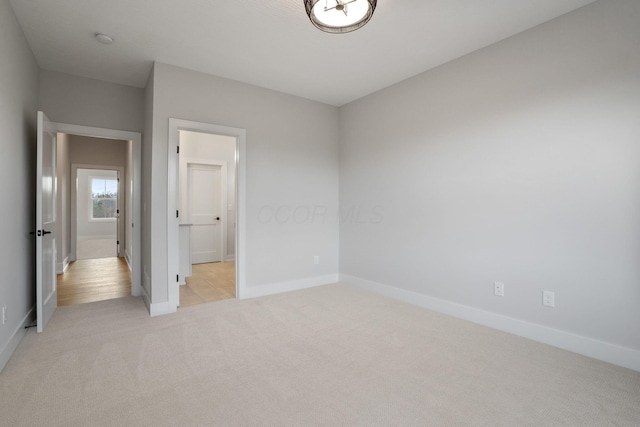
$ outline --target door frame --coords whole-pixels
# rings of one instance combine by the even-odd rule
[[[180,158],[180,167],[179,171],[184,171],[186,176],[182,176],[180,181],[181,183],[179,191],[180,205],[180,209],[183,213],[180,219],[188,219],[189,224],[191,222],[187,192],[189,190],[188,183],[188,168],[192,165],[212,166],[219,167],[221,175],[220,180],[221,190],[220,217],[221,239],[219,246],[222,262],[227,262],[227,202],[228,198],[227,177],[227,161],[205,160],[194,158]],[[178,221],[181,223],[184,221]]]
[[[178,194],[179,184],[179,156],[178,152],[180,131],[189,131],[201,133],[234,137],[236,141],[236,222],[235,271],[236,299],[242,299],[246,292],[245,276],[246,256],[246,170],[245,166],[246,144],[246,130],[244,129],[206,123],[173,118],[169,118],[168,165],[167,208],[167,278],[168,312],[175,312],[179,304],[179,281],[172,278],[179,278],[179,218],[175,217],[179,206]]]
[[[141,133],[128,131],[70,124],[55,122],[54,125],[57,132],[66,134],[102,138],[108,140],[123,140],[132,142],[132,168],[131,175],[133,183],[132,198],[132,218],[131,231],[132,251],[131,256],[132,258],[130,266],[131,270],[131,292],[132,296],[138,296],[142,295],[141,280],[141,208],[142,204],[141,191],[141,152],[142,138]],[[126,223],[124,227],[129,227]]]
[[[77,219],[78,215],[77,210],[77,173],[78,169],[115,171],[118,173],[118,185],[117,208],[122,215],[122,211],[126,216],[126,208],[122,209],[124,197],[123,190],[123,184],[120,180],[125,173],[125,168],[121,166],[107,166],[101,165],[79,164],[73,163],[70,165],[71,173],[71,181],[70,202],[71,206],[70,213],[70,261],[77,261]],[[120,222],[123,218],[119,217],[116,223],[116,240],[122,242],[125,238],[124,233],[126,230],[121,226]],[[120,247],[123,245],[118,245],[117,257],[121,257]],[[121,224],[126,225],[126,223]]]

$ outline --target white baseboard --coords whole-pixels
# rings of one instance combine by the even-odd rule
[[[225,262],[234,262],[235,260],[235,254],[230,254],[225,256]]]
[[[70,262],[70,256],[68,255],[63,261],[62,263],[56,263],[56,274],[60,274],[64,273]]]
[[[149,313],[151,317],[158,316],[175,312],[175,310],[169,310],[169,302],[153,303],[151,302],[151,298],[149,293],[150,285],[151,287],[150,278],[145,270],[143,274],[143,285],[141,291],[141,295]]]
[[[143,281],[142,285],[143,291],[147,296],[150,296],[151,288],[151,280],[149,275],[145,268],[144,267],[143,277]]]
[[[141,295],[149,313],[151,313],[151,309],[150,288],[150,278],[147,273],[146,269],[143,273],[141,291]]]
[[[254,286],[242,289],[239,289],[239,299],[246,299],[264,296],[303,289],[337,282],[339,277],[338,274],[329,274],[331,275],[317,276],[297,280]]]
[[[124,258],[127,264],[130,271],[132,271],[132,264],[129,253],[125,250],[124,253]]]
[[[340,274],[340,282],[352,285],[388,297],[476,323],[576,353],[637,371],[640,371],[640,351],[597,340],[587,337],[510,317],[441,299],[344,274]]]
[[[142,297],[144,302],[151,317],[159,316],[162,315],[176,312],[169,310],[169,303],[167,302],[155,303],[151,303],[150,296],[143,287],[142,292]]]
[[[17,325],[5,346],[0,351],[0,372],[2,371],[13,354],[26,333],[27,329],[25,327],[33,321],[33,315],[35,312],[35,307],[32,307],[27,313],[19,324]]]
[[[169,307],[169,303],[167,302],[163,302],[159,303],[151,303],[149,306],[149,312],[151,317],[153,317],[167,314],[174,313],[177,311],[175,310],[170,310]]]

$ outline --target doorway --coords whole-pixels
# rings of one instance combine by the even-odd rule
[[[244,257],[243,233],[244,227],[244,181],[243,156],[245,140],[245,130],[176,119],[170,119],[169,150],[169,171],[168,206],[171,213],[168,229],[168,277],[177,277],[175,284],[169,279],[169,311],[181,306],[232,298],[240,298],[244,284],[242,272]]]
[[[179,256],[185,259],[184,266],[180,274],[180,307],[236,297],[235,290],[235,261],[236,223],[235,219],[236,181],[236,138],[229,136],[182,130],[179,133],[180,154],[178,167],[179,193],[180,228],[184,229]]]
[[[139,268],[140,250],[140,234],[136,226],[139,222],[140,190],[140,134],[114,130],[62,124],[56,124],[58,144],[57,207],[60,226],[56,229],[58,306],[104,300],[140,294]]]
[[[115,166],[109,167],[103,167],[96,165],[89,168],[73,164],[72,169],[72,181],[77,184],[71,188],[72,197],[71,210],[71,258],[77,260],[95,259],[124,256],[125,243],[123,221],[120,221],[120,215],[126,215],[126,206],[123,202],[125,198],[121,190],[122,185],[120,177],[124,175],[124,168]]]

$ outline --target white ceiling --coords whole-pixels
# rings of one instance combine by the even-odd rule
[[[588,0],[380,0],[372,20],[363,28],[350,34],[326,34],[313,27],[306,16],[302,0],[10,0],[19,22],[41,68],[144,88],[154,60],[248,83],[339,106],[542,23],[594,1]],[[93,38],[96,32],[106,33],[117,41],[112,45],[101,45]]]

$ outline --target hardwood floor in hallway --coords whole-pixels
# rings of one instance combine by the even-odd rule
[[[70,263],[64,273],[57,275],[58,306],[64,306],[131,296],[131,273],[124,258],[113,257],[96,259],[78,260]]]
[[[180,307],[184,307],[199,304],[221,300],[235,298],[235,262],[215,262],[217,263],[194,264],[192,267],[192,276],[186,278],[186,285],[180,286]]]

